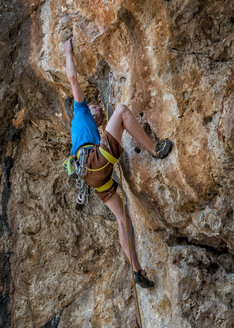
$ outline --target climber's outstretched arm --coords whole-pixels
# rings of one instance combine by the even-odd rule
[[[66,55],[66,70],[67,76],[72,88],[74,99],[78,102],[83,102],[84,100],[84,96],[79,84],[77,77],[75,68],[72,57],[72,43],[71,38],[64,43],[64,51]]]

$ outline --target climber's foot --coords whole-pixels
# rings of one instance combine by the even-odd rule
[[[135,283],[139,285],[143,288],[150,288],[154,286],[154,282],[149,279],[146,274],[145,271],[141,270],[138,270],[138,272],[134,272],[135,282]]]
[[[158,158],[161,159],[165,158],[171,152],[172,146],[172,141],[168,140],[161,140],[160,142],[159,140],[155,146],[155,149],[156,155],[153,155],[154,158]]]

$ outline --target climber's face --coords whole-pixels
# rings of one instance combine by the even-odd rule
[[[104,116],[104,114],[103,110],[100,106],[92,104],[93,105],[89,105],[90,110],[95,122],[96,123],[98,127],[102,124]]]

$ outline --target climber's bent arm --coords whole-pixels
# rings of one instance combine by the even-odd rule
[[[71,38],[64,43],[64,51],[66,55],[66,73],[69,81],[71,85],[74,98],[77,102],[83,102],[84,100],[84,96],[79,83],[77,79],[75,67],[73,62],[72,53],[72,45]]]

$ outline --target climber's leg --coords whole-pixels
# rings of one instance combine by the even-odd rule
[[[145,132],[140,125],[137,120],[127,106],[122,104],[119,104],[110,119],[107,125],[106,129],[120,144],[124,129],[135,139],[140,143],[156,157],[161,158],[161,159],[165,157],[170,153],[172,146],[171,140],[161,141],[156,144],[153,141]]]
[[[123,205],[121,197],[116,193],[109,199],[105,203],[115,216],[117,220],[118,224],[119,234],[120,243],[126,256],[127,256],[129,262],[130,264],[130,258],[127,239],[124,216]],[[137,271],[142,269],[139,263],[136,251],[134,239],[131,232],[130,219],[128,215],[127,216],[127,220],[129,236],[130,248],[131,249],[132,261],[134,271]]]
[[[112,197],[105,202],[108,207],[113,213],[117,219],[119,230],[119,236],[120,242],[124,252],[128,259],[129,264],[130,262],[130,256],[128,246],[126,230],[125,223],[123,207],[122,199],[120,197],[117,193],[114,193]],[[154,282],[150,280],[147,276],[145,271],[141,267],[137,256],[134,237],[131,232],[130,219],[127,215],[127,221],[129,236],[129,240],[133,267],[134,273],[135,283],[139,285],[143,288],[150,288],[154,286]]]
[[[134,138],[140,143],[154,155],[156,155],[155,150],[154,151],[155,144],[151,138],[146,134],[140,125],[137,120],[127,106],[122,104],[119,104],[116,108],[108,123],[106,127],[106,130],[116,139],[117,139],[120,144],[121,140],[124,129]]]

